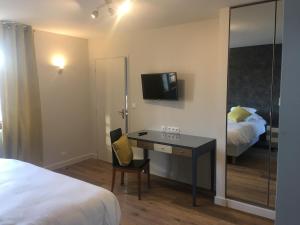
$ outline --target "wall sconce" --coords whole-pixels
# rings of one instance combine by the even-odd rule
[[[65,58],[61,55],[55,55],[54,57],[53,55],[52,61],[52,65],[58,68],[58,72],[60,75],[63,71],[65,66]]]

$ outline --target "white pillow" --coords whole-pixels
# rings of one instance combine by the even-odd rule
[[[252,114],[257,112],[257,109],[248,107],[241,107],[246,110],[250,113]],[[230,111],[234,110],[236,107],[232,107]]]
[[[259,115],[255,113],[253,113],[253,114],[245,119],[246,122],[251,122],[262,121],[265,125],[266,123],[267,122],[263,119],[264,118]]]

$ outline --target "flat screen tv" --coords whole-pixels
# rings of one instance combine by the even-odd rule
[[[178,100],[178,93],[177,76],[176,72],[166,72],[166,73],[144,74],[141,75],[142,84],[143,96],[144,99],[153,100]]]

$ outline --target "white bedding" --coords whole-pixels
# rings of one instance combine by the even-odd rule
[[[253,140],[257,139],[261,134],[265,133],[265,126],[266,122],[265,120],[261,118],[262,119],[253,119],[243,122],[235,122],[228,120],[227,135],[227,143],[233,145],[249,144],[249,143],[253,142]]]
[[[0,224],[3,225],[119,225],[120,221],[120,211],[119,204],[115,196],[110,192],[104,189],[91,184],[62,175],[30,164],[15,160],[5,159],[0,159]]]

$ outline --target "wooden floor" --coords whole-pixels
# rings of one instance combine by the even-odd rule
[[[270,174],[271,178],[269,183],[267,166],[266,161],[266,157],[267,155],[263,149],[255,148],[250,149],[238,158],[236,164],[227,164],[227,195],[231,198],[241,200],[246,202],[253,203],[259,206],[266,207],[273,209],[275,208],[276,187],[277,161],[277,153],[273,152],[271,155],[271,169]],[[267,191],[270,186],[270,193]]]
[[[274,224],[272,221],[230,209],[214,205],[212,196],[208,193],[201,193],[198,198],[197,207],[191,207],[191,187],[187,185],[172,181],[152,175],[151,178],[151,189],[147,189],[146,180],[146,175],[143,177],[142,200],[138,201],[137,194],[136,177],[130,175],[125,177],[125,186],[120,186],[120,182],[116,182],[115,190],[114,192],[120,203],[122,214],[121,225],[212,225],[232,225],[236,224],[243,225],[270,225]],[[94,159],[90,159],[63,169],[57,170],[57,172],[109,189],[111,182],[111,165],[107,163]],[[117,181],[120,181],[120,174],[117,175]]]

